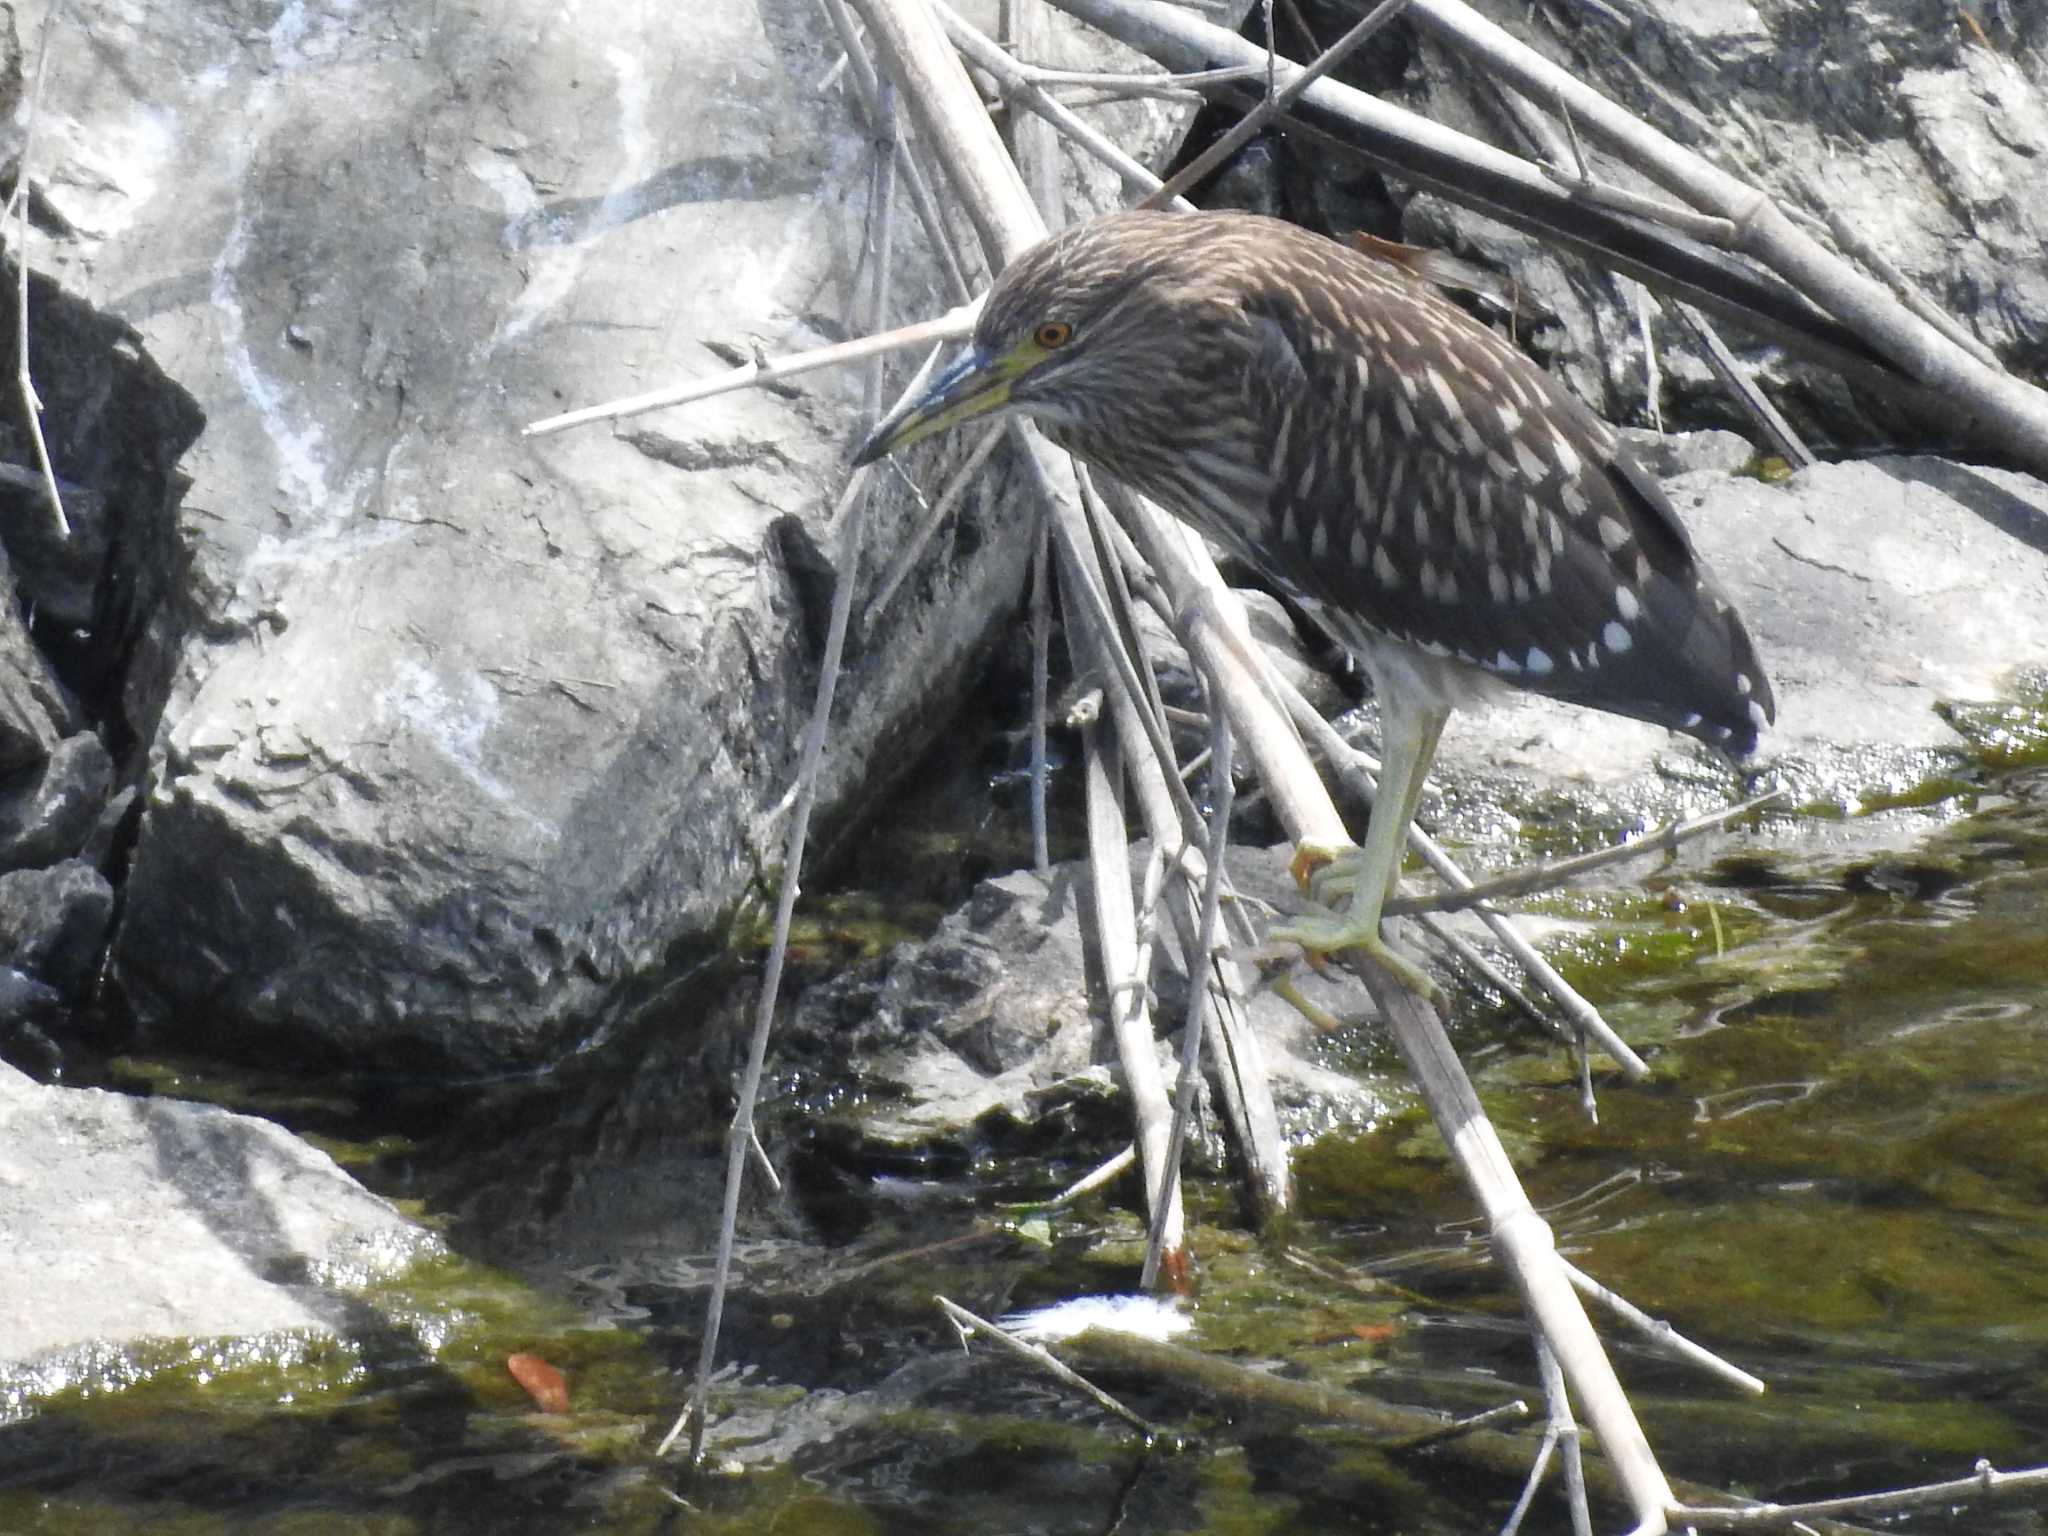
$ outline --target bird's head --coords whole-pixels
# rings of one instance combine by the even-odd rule
[[[975,418],[1025,413],[1051,425],[1113,432],[1127,416],[1158,397],[1164,380],[1186,366],[1185,352],[1200,347],[1198,306],[1190,306],[1172,258],[1177,241],[1160,239],[1181,224],[1177,215],[1131,212],[1078,225],[1029,250],[1003,270],[992,287],[967,350],[915,396],[904,401],[877,426],[854,456],[858,466]]]

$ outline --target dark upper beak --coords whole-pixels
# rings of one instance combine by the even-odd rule
[[[997,356],[973,346],[916,396],[906,400],[880,422],[856,451],[852,463],[856,467],[868,464],[892,452],[978,416],[994,412],[1009,403],[1013,381],[1028,365],[1013,354]]]

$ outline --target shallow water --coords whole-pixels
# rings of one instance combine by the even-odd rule
[[[379,1298],[350,1340],[224,1356],[172,1347],[105,1367],[0,1432],[0,1532],[369,1533],[640,1531],[1448,1532],[1498,1529],[1517,1481],[1445,1450],[1390,1455],[1370,1438],[1159,1359],[1097,1358],[1094,1375],[1189,1446],[1148,1445],[1094,1407],[980,1348],[965,1356],[929,1299],[939,1291],[984,1314],[1133,1283],[1138,1232],[1128,1184],[1049,1220],[1008,1208],[1058,1189],[1120,1144],[1115,1111],[900,1158],[860,1145],[819,1081],[783,1074],[771,1134],[790,1192],[752,1209],[715,1402],[715,1473],[694,1477],[648,1454],[680,1402],[696,1355],[728,1060],[706,1054],[696,1028],[724,985],[702,975],[679,982],[665,1014],[546,1075],[464,1088],[372,1078],[308,1088],[163,1061],[112,1064],[113,1081],[268,1107],[443,1228],[456,1254]],[[1746,1398],[1606,1330],[1650,1435],[1674,1477],[1778,1499],[1812,1497],[2048,1460],[2048,769],[2010,768],[1981,788],[1908,859],[1730,857],[1712,870],[1578,903],[1605,921],[1567,948],[1567,970],[1655,1063],[1649,1083],[1601,1082],[1599,1124],[1582,1115],[1569,1061],[1469,1007],[1457,1032],[1491,1112],[1570,1257],[1639,1305],[1772,1383],[1767,1397]],[[1264,1242],[1244,1234],[1226,1182],[1199,1183],[1194,1350],[1282,1383],[1466,1414],[1536,1392],[1527,1338],[1425,1118],[1413,1107],[1302,1149],[1300,1216]],[[568,1377],[570,1412],[539,1414],[504,1368],[514,1352],[540,1354]],[[862,901],[826,902],[809,951],[821,965],[862,945]],[[1331,1059],[1399,1086],[1390,1048],[1365,1033],[1331,1041]],[[2023,1509],[1910,1526],[2037,1533],[2048,1519]],[[1566,1529],[1561,1504],[1546,1492],[1526,1529]]]

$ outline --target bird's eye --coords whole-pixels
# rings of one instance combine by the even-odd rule
[[[1064,345],[1071,337],[1072,327],[1065,322],[1049,321],[1038,326],[1034,334],[1035,341],[1042,348],[1055,349]]]

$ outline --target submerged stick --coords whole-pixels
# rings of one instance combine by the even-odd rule
[[[1750,1394],[1763,1395],[1768,1384],[1680,1334],[1669,1322],[1651,1316],[1565,1259],[1560,1261],[1570,1282],[1582,1295],[1600,1304],[1644,1336],[1660,1351],[1696,1366]]]
[[[1653,1536],[1666,1530],[1664,1511],[1673,1501],[1670,1487],[1557,1255],[1550,1228],[1533,1209],[1432,1007],[1371,964],[1354,967],[1374,996],[1443,1139],[1485,1212],[1495,1252],[1514,1281],[1544,1343],[1551,1349],[1624,1488],[1642,1536]]]
[[[1787,797],[1783,790],[1774,790],[1721,809],[1669,823],[1633,839],[1558,860],[1522,866],[1482,882],[1454,883],[1454,890],[1420,897],[1390,898],[1385,909],[1390,915],[1458,911],[1492,901],[1554,889],[1581,875],[1660,852],[1670,852],[1687,843]]]
[[[1671,1518],[1688,1525],[1724,1530],[1791,1527],[1795,1522],[1890,1513],[1918,1508],[1941,1507],[2027,1495],[2037,1496],[2048,1490],[2048,1465],[2004,1473],[1997,1471],[1988,1460],[1979,1460],[1969,1477],[1868,1494],[1790,1504],[1760,1503],[1728,1508],[1691,1504],[1673,1506]]]
[[[1027,1362],[1033,1367],[1081,1393],[1101,1408],[1132,1425],[1148,1438],[1172,1438],[1171,1432],[1153,1424],[1087,1380],[1041,1346],[1016,1338],[998,1326],[942,1296],[934,1296],[933,1300],[961,1332],[963,1345],[967,1338],[977,1334]]]

